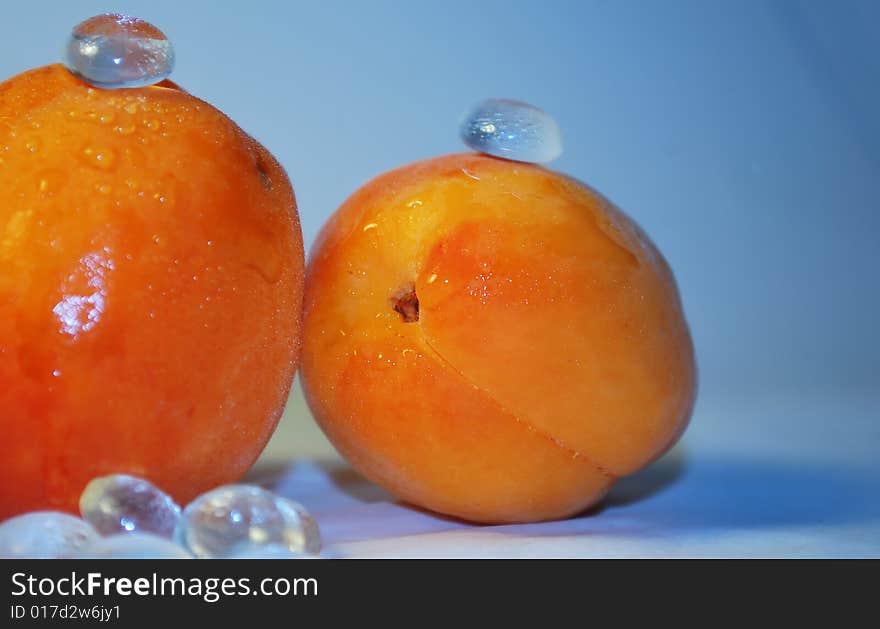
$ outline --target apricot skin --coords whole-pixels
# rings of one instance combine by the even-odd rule
[[[304,259],[301,234],[293,191],[284,172],[271,155],[218,110],[173,86],[110,91],[91,88],[59,66],[47,66],[0,83],[0,494],[0,519],[30,510],[57,509],[75,512],[79,494],[91,478],[116,472],[146,476],[183,503],[213,486],[239,479],[262,450],[280,417],[299,358]]]
[[[637,471],[669,449],[685,428],[694,402],[696,377],[693,349],[673,276],[665,260],[635,223],[584,184],[537,166],[469,154],[446,156],[409,165],[374,179],[349,198],[324,227],[307,266],[302,377],[306,397],[321,427],[344,456],[367,477],[408,502],[442,513],[485,523],[542,521],[578,514],[602,498],[617,478]],[[418,298],[417,321],[411,297]]]

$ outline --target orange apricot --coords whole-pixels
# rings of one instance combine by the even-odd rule
[[[446,156],[412,164],[375,178],[347,200],[325,226],[310,257],[306,282],[302,376],[307,399],[322,429],[351,464],[375,482],[410,503],[469,520],[488,523],[542,521],[577,514],[601,499],[617,478],[635,472],[668,450],[687,425],[695,395],[695,365],[692,345],[673,275],[661,254],[633,221],[586,185],[541,167],[472,154]]]
[[[26,72],[0,84],[0,443],[0,519],[33,509],[75,510],[79,494],[92,477],[125,472],[148,478],[183,503],[210,487],[240,478],[262,450],[281,415],[299,357],[304,260],[301,231],[293,191],[284,170],[266,150],[217,109],[166,82],[158,86],[111,91],[92,88],[56,64]]]

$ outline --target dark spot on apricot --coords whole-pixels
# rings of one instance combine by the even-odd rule
[[[402,319],[406,323],[419,322],[419,301],[414,286],[408,286],[397,293],[391,300],[393,310],[400,314]]]
[[[260,155],[256,160],[256,168],[263,184],[266,189],[270,191],[273,189],[273,185],[271,179],[269,175],[267,166]]]

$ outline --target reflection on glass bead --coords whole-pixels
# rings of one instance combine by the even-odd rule
[[[59,558],[71,556],[94,540],[98,539],[98,535],[91,525],[76,517],[61,512],[33,512],[6,520],[0,527],[0,558],[6,559],[21,558],[44,559]]]
[[[321,559],[318,555],[307,553],[294,551],[283,545],[279,544],[268,544],[264,545],[247,544],[238,547],[230,554],[224,557],[230,559]]]
[[[117,14],[109,13],[93,17],[74,27],[65,50],[65,64],[69,70],[95,86],[103,88],[143,87],[159,82],[172,72],[174,64],[174,52],[171,43],[161,31],[151,24],[140,19]]]
[[[131,533],[98,538],[83,548],[76,554],[76,558],[105,559],[188,559],[192,558],[183,548],[169,540],[154,535],[143,533]]]
[[[259,545],[279,544],[292,551],[316,554],[320,551],[321,543],[317,525],[302,505],[277,496],[259,487],[247,485],[229,485],[204,494],[185,508],[174,538],[198,558],[225,557],[247,544]]]
[[[513,100],[501,99],[488,99],[478,104],[463,116],[459,131],[462,141],[473,150],[494,156],[522,162],[545,163],[558,159],[562,152],[562,139],[561,132],[556,122],[549,114],[529,104]]]
[[[168,538],[172,537],[180,516],[180,507],[166,494],[146,480],[126,475],[119,474],[97,478],[91,481],[81,496],[79,505],[82,516],[88,522],[102,535],[136,532],[149,533]]]

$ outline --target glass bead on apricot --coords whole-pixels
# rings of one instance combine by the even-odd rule
[[[142,87],[154,84],[166,78],[173,70],[175,58],[173,46],[163,32],[153,25],[141,19],[113,13],[107,13],[90,18],[74,27],[66,45],[64,63],[70,71],[94,86],[106,89]]]
[[[470,148],[479,152],[509,160],[536,163],[546,163],[556,159],[562,154],[562,136],[559,127],[553,118],[542,110],[529,104],[509,99],[488,99],[479,103],[463,116],[459,129],[460,138]]]

